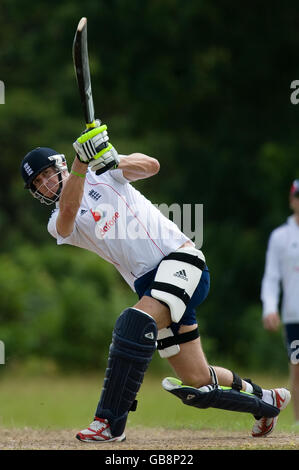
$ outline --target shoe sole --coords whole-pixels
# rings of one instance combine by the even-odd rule
[[[126,440],[126,436],[124,434],[118,437],[107,439],[88,439],[90,438],[83,439],[78,435],[76,435],[76,437],[79,441],[84,442],[89,442],[96,443],[101,442],[99,443],[112,442],[122,442]]]
[[[252,437],[255,438],[261,438],[266,437],[273,432],[274,429],[277,423],[278,417],[274,417],[273,420],[271,428],[269,428],[269,430],[263,433],[258,433],[256,434],[252,433]]]

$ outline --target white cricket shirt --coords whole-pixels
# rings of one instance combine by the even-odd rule
[[[285,224],[281,225],[272,232],[269,238],[268,246],[266,256],[265,270],[262,282],[261,297],[263,304],[263,316],[278,311],[281,288],[282,286],[282,319],[283,323],[299,323],[299,228],[294,216],[290,216]]]
[[[147,272],[155,268],[162,258],[178,248],[189,239],[174,223],[167,218],[124,177],[121,169],[107,171],[98,177],[93,171],[88,170],[85,181],[83,198],[75,220],[73,232],[66,238],[61,237],[56,231],[56,222],[59,211],[59,203],[52,213],[48,223],[48,232],[57,239],[57,244],[68,244],[80,247],[93,252],[114,265],[129,285],[134,290],[134,281]]]

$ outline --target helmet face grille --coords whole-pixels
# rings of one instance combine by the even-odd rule
[[[63,182],[68,176],[68,172],[65,170],[60,170],[53,172],[49,177],[46,182],[41,183],[37,188],[31,183],[29,190],[32,195],[42,203],[47,204],[45,205],[50,205],[58,201],[60,196],[61,191]]]

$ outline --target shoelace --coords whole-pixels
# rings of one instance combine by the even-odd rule
[[[102,419],[104,420],[98,419],[100,420],[94,420],[89,427],[91,429],[97,432],[97,431],[104,430],[107,426],[107,420]]]

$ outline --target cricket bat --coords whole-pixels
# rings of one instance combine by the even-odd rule
[[[95,127],[95,116],[92,92],[90,74],[88,52],[87,29],[87,17],[82,17],[78,24],[73,43],[72,51],[74,67],[82,105],[85,119],[86,127],[91,128]]]

